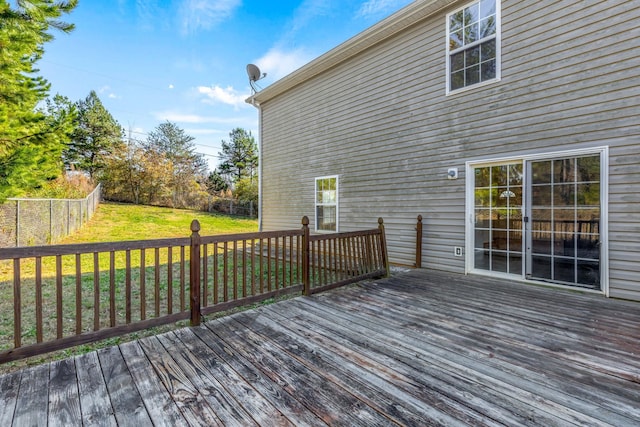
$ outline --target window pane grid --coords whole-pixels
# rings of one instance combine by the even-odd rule
[[[454,90],[486,81],[496,79],[496,47],[497,25],[496,0],[483,0],[476,2],[449,16],[448,26],[449,30],[448,38],[449,66],[449,90]]]
[[[338,179],[335,177],[328,177],[316,178],[315,185],[315,199],[316,231],[337,231],[337,215]]]

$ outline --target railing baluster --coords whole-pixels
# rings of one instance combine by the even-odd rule
[[[238,299],[238,258],[237,253],[238,251],[237,246],[237,242],[235,239],[233,242],[233,268],[232,266],[233,274],[233,299],[236,300]]]
[[[167,314],[173,314],[173,247],[169,246],[167,249]]]
[[[140,269],[139,273],[140,303],[140,320],[146,320],[146,255],[145,250],[143,247],[140,251]]]
[[[342,243],[340,238],[336,238],[336,281],[341,281],[344,277],[342,261]]]
[[[110,327],[115,327],[117,322],[116,319],[116,304],[115,281],[115,253],[112,249],[109,254],[109,274],[110,278],[109,283],[109,290],[110,312]]]
[[[36,259],[35,296],[36,324],[36,339],[37,343],[41,343],[43,340],[43,322],[42,307],[43,303],[42,296],[42,259],[39,255]]]
[[[82,333],[82,296],[83,292],[82,287],[81,255],[78,252],[75,256],[75,265],[76,305],[76,310],[75,315],[76,319],[76,334],[78,335]]]
[[[264,255],[263,251],[264,239],[260,238],[259,241],[259,279],[260,293],[264,293],[264,265],[263,260],[264,262]]]
[[[228,242],[225,241],[223,245],[223,300],[224,302],[228,301],[229,296],[228,289]]]
[[[160,317],[160,257],[159,248],[155,248],[154,253],[154,301],[155,317]]]
[[[201,258],[202,256],[202,293],[203,305],[205,308],[208,304],[208,245],[204,243],[201,247],[202,253]]]
[[[256,291],[255,270],[255,240],[253,237],[250,244],[251,246],[251,255],[250,260],[251,266],[250,270],[251,280],[251,294],[252,296],[256,295]]]
[[[282,289],[286,288],[286,277],[287,271],[286,273],[287,265],[286,261],[287,243],[286,236],[283,236],[282,239]]]
[[[280,288],[280,266],[278,265],[280,262],[280,253],[278,250],[280,246],[279,244],[279,240],[277,235],[273,241],[274,245],[273,261],[274,259],[275,264],[273,268],[276,270],[275,273],[274,289],[277,290]]]
[[[21,280],[20,259],[13,259],[13,282],[14,304],[14,347],[17,348],[21,347],[21,309],[22,305],[21,296]]]
[[[267,238],[267,287],[268,291],[272,291],[272,273],[271,252],[271,238]]]
[[[180,249],[180,311],[184,313],[185,309],[186,278],[185,257],[185,246],[181,246]]]
[[[132,315],[132,295],[131,272],[131,255],[130,250],[126,249],[125,283],[125,308],[126,324],[130,324]]]
[[[366,270],[365,271],[363,263],[364,259],[364,256],[362,250],[362,242],[360,236],[355,236],[353,239],[355,248],[357,264],[358,265],[357,274],[358,275],[364,274]]]
[[[293,236],[289,236],[289,254],[288,252],[289,260],[289,284],[293,286],[294,280],[294,273],[293,264],[294,260],[293,259],[294,257]]]
[[[63,321],[62,286],[62,256],[57,254],[56,259],[56,313],[57,317],[56,328],[56,335],[58,339],[61,339],[63,335]]]
[[[301,244],[302,236],[298,235],[297,237],[296,235],[296,280],[297,282],[301,282],[303,281],[301,268],[302,256],[302,251]]]
[[[247,261],[246,252],[246,240],[242,240],[242,265],[243,263],[242,270],[242,296],[245,297],[247,296],[247,266],[246,259]]]
[[[99,261],[99,257],[98,252],[94,252],[93,254],[94,268],[93,266],[94,297],[94,331],[98,331],[100,328],[100,278]]]
[[[213,256],[212,254],[213,262],[213,301],[214,305],[219,303],[219,292],[218,273],[219,275],[218,268],[218,244],[214,242],[213,251]]]

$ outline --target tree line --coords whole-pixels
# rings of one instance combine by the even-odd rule
[[[133,137],[132,132],[126,132],[104,106],[94,90],[84,99],[74,102],[59,94],[49,97],[50,86],[34,66],[44,53],[44,44],[53,39],[52,31],[71,32],[75,26],[60,21],[60,16],[72,12],[78,1],[21,0],[12,8],[7,1],[0,1],[0,203],[7,198],[27,195],[58,179],[68,171],[87,176],[94,182],[102,182],[104,197],[116,201],[177,207],[200,207],[210,195],[224,193],[245,200],[257,200],[257,145],[251,133],[239,128],[231,130],[228,141],[222,141],[221,162],[216,170],[209,172],[204,156],[196,152],[194,138],[174,123],[168,121],[160,124],[142,140]]]

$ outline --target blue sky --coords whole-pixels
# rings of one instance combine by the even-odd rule
[[[211,170],[216,164],[221,142],[234,127],[250,130],[257,139],[257,110],[243,101],[251,94],[245,68],[248,63],[257,64],[268,76],[258,82],[258,87],[265,87],[407,5],[410,0],[290,0],[268,1],[240,0],[80,0],[78,7],[63,20],[76,24],[76,29],[70,34],[55,33],[55,40],[45,45],[45,55],[38,65],[41,75],[51,83],[51,95],[59,93],[75,101],[86,97],[93,89],[120,125],[135,138],[145,140],[147,133],[166,120],[176,123],[195,139],[197,151],[207,155]]]

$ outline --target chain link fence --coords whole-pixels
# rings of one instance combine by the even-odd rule
[[[101,185],[98,185],[85,199],[32,199],[10,198],[4,204],[0,205],[0,247],[12,247],[42,245],[55,243],[79,229],[93,216],[101,199]]]
[[[258,218],[258,212],[257,205],[252,201],[241,201],[229,198],[209,197],[207,204],[204,208],[209,212],[215,212],[230,215],[252,218]]]

